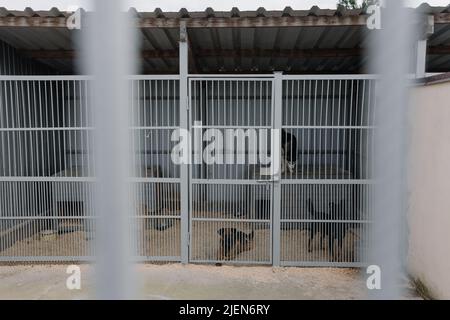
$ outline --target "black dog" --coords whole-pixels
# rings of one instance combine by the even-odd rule
[[[217,231],[220,237],[220,247],[218,253],[218,260],[232,260],[238,255],[243,252],[248,251],[253,249],[254,245],[254,230],[250,233],[246,233],[238,230],[234,228],[222,228]]]
[[[336,253],[334,248],[336,241],[340,251],[342,248],[342,242],[345,237],[347,231],[350,227],[350,223],[340,222],[330,222],[327,227],[329,230],[329,241],[328,245],[329,255],[332,261],[334,261],[336,257],[335,255]],[[329,203],[329,215],[332,220],[339,220],[343,221],[347,220],[345,212],[345,203],[343,199],[337,204],[333,202]]]
[[[320,233],[320,247],[323,248],[323,239],[327,237],[328,243],[328,253],[331,261],[335,261],[336,257],[335,246],[336,242],[339,249],[342,249],[342,243],[347,231],[352,226],[349,223],[333,221],[336,220],[344,221],[348,219],[345,213],[345,202],[343,199],[337,204],[331,201],[328,205],[328,212],[322,212],[316,211],[312,202],[311,199],[308,199],[308,211],[312,220],[323,220],[316,222],[309,222],[306,228],[309,232],[308,245],[308,252],[312,252],[311,246],[311,242],[314,238],[316,234]]]
[[[305,229],[309,232],[308,245],[308,252],[312,252],[311,246],[311,242],[314,238],[316,234],[320,234],[320,246],[322,249],[323,240],[327,235],[325,224],[324,222],[318,222],[312,221],[307,223]],[[322,220],[326,219],[327,215],[325,212],[320,212],[315,210],[314,205],[311,199],[307,199],[307,204],[309,216],[311,220]]]

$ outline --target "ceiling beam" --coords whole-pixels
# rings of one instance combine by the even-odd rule
[[[363,50],[359,48],[353,48],[349,49],[294,49],[295,50],[287,49],[239,49],[241,50],[227,49],[216,50],[210,49],[201,49],[196,51],[196,55],[203,57],[225,57],[229,58],[252,57],[290,58],[306,58],[319,57],[323,58],[330,57],[341,57],[358,56],[363,54]]]
[[[317,16],[287,17],[229,17],[219,18],[215,17],[205,18],[175,18],[171,19],[159,18],[143,18],[138,20],[138,26],[142,28],[174,28],[179,24],[181,20],[185,20],[188,28],[246,28],[269,27],[287,27],[326,26],[366,26],[367,15],[359,15],[357,16]]]
[[[77,52],[73,50],[20,50],[19,52],[24,55],[31,58],[44,60],[51,59],[73,59],[78,56]],[[141,53],[141,57],[145,59],[153,59],[157,58],[161,59],[172,58],[178,58],[178,50],[142,50]]]
[[[450,46],[429,46],[427,49],[427,54],[438,55],[445,55],[450,54]]]
[[[297,50],[281,50],[259,49],[241,49],[237,50],[231,49],[200,49],[196,48],[194,53],[196,57],[225,57],[229,58],[250,57],[269,57],[292,58],[330,57],[340,57],[357,56],[362,54],[362,50],[358,48],[354,49],[319,49]],[[74,59],[78,54],[72,50],[22,50],[21,53],[31,58],[40,59]],[[143,50],[141,53],[142,58],[150,59],[155,58],[178,58],[178,50]]]
[[[267,49],[202,49],[196,48],[194,53],[196,57],[211,57],[230,58],[253,57],[261,57],[284,58],[292,59],[313,58],[332,58],[361,56],[364,55],[364,50],[360,48],[340,49],[307,49],[303,50],[297,49],[290,50],[282,49],[277,50]],[[29,57],[36,59],[73,59],[77,56],[75,51],[69,50],[24,50],[20,52]],[[178,58],[179,50],[142,50],[141,57],[147,59],[155,59]],[[428,46],[427,53],[433,55],[445,55],[450,54],[450,46]]]
[[[366,26],[367,15],[353,15],[351,16],[306,16],[264,17],[209,17],[187,18],[167,18],[163,17],[153,18],[137,18],[136,25],[141,28],[179,28],[181,21],[185,21],[187,28],[247,28],[270,27],[315,27],[338,26]],[[56,28],[66,28],[66,23],[67,17],[14,17],[6,16],[0,18],[0,27],[33,27]],[[433,15],[435,24],[450,24],[450,13],[437,13]]]
[[[436,13],[438,14],[433,14],[434,18],[434,24],[450,24],[450,13]]]

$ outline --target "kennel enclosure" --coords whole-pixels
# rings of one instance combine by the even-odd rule
[[[371,163],[373,131],[374,79],[369,76],[290,76],[279,74],[262,76],[188,76],[188,108],[180,107],[180,79],[176,76],[135,76],[129,81],[130,91],[129,109],[132,116],[130,125],[133,169],[132,188],[134,214],[131,224],[135,257],[143,261],[181,261],[182,247],[188,248],[190,262],[227,262],[217,256],[220,245],[219,228],[230,228],[254,235],[252,249],[237,253],[231,263],[272,264],[277,259],[281,265],[359,265],[364,264],[363,247],[367,246],[367,228],[370,221]],[[89,78],[78,76],[2,76],[1,81],[1,203],[1,247],[0,258],[4,261],[58,261],[91,260],[95,255],[95,211],[93,206],[95,175],[93,155],[93,125]],[[258,154],[260,150],[245,143],[243,149],[232,150],[234,158],[243,151],[245,160],[242,164],[190,164],[188,181],[181,181],[180,166],[171,161],[171,151],[176,142],[171,140],[172,131],[179,128],[182,112],[189,120],[189,131],[200,130],[203,138],[208,130],[266,130],[269,134],[266,147],[271,153],[270,135],[272,129],[285,130],[295,136],[297,161],[293,172],[286,171],[277,177],[265,175],[262,164],[249,163],[250,148]],[[184,182],[188,185],[189,200],[188,215],[182,215],[180,199]],[[188,219],[188,233],[186,238],[181,226],[184,219]],[[340,204],[337,210],[330,211],[332,204]],[[329,256],[333,250],[338,256]]]
[[[130,223],[134,256],[137,261],[175,261],[199,263],[267,264],[289,266],[361,266],[366,264],[372,213],[373,169],[376,98],[376,78],[366,74],[367,14],[359,10],[334,9],[329,11],[314,7],[309,10],[268,11],[263,8],[253,11],[217,12],[211,9],[193,13],[183,9],[178,12],[135,12],[140,50],[141,73],[128,78],[129,99],[126,106],[131,116],[129,125],[132,168],[131,182],[132,212]],[[54,9],[50,11],[10,11],[1,7],[0,15],[0,260],[8,262],[27,261],[89,261],[95,258],[95,169],[93,155],[95,149],[91,78],[76,74],[77,55],[75,45],[79,30],[68,30],[66,23],[71,14]],[[171,161],[171,152],[176,144],[171,135],[178,128],[200,133],[202,147],[207,147],[215,134],[222,134],[226,142],[243,146],[235,150],[223,149],[224,154],[234,158],[243,157],[244,163],[178,165]],[[426,72],[449,72],[448,47],[448,9],[424,6],[423,19],[433,18],[434,34],[427,36],[427,46],[417,46],[417,57],[427,59]],[[295,165],[274,176],[267,175],[267,166],[249,161],[252,156],[258,156],[264,152],[295,155]],[[219,233],[225,228],[235,242],[244,242],[228,261],[217,253],[228,244]],[[287,147],[272,143],[275,130],[296,140]],[[253,134],[258,137],[266,135],[266,140],[257,145],[248,143]],[[236,133],[227,137],[227,129]]]

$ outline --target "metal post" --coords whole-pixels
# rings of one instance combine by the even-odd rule
[[[401,1],[390,0],[386,2],[387,8],[384,16],[383,29],[375,35],[371,43],[371,55],[373,70],[380,75],[376,98],[376,105],[374,117],[376,126],[374,144],[374,175],[375,185],[372,205],[373,215],[371,230],[370,257],[369,263],[380,271],[380,287],[370,290],[370,297],[377,299],[398,299],[402,294],[402,279],[405,271],[406,235],[406,214],[405,204],[407,195],[405,185],[406,146],[407,118],[408,113],[407,102],[407,84],[406,79],[413,57],[410,50],[413,44],[413,33],[407,22],[411,20],[408,10],[404,8]]]
[[[126,89],[128,84],[127,75],[134,72],[133,63],[137,59],[134,50],[137,46],[134,42],[134,30],[130,19],[121,12],[120,1],[104,1],[95,2],[95,15],[89,22],[88,30],[83,31],[86,37],[85,46],[86,53],[85,68],[94,75],[92,91],[93,95],[95,133],[94,143],[95,175],[97,179],[95,196],[97,217],[96,224],[97,260],[97,289],[99,298],[108,299],[122,299],[134,297],[135,293],[133,268],[131,263],[133,255],[131,251],[130,224],[133,210],[131,205],[129,180],[130,176],[129,121],[130,117],[129,109],[124,107],[128,105],[128,94]]]
[[[427,41],[428,37],[434,33],[434,16],[428,16],[423,27],[424,30],[420,30],[422,34],[422,38],[417,41],[416,52],[416,78],[422,78],[426,76],[426,61],[427,45]]]
[[[180,92],[180,128],[183,129],[188,130],[188,94],[187,90],[188,86],[188,44],[186,24],[183,20],[180,24],[179,58]],[[181,164],[180,173],[180,202],[181,224],[181,262],[184,264],[188,263],[189,257],[189,209],[189,169],[188,164]]]
[[[425,77],[426,71],[426,56],[427,44],[427,40],[420,40],[417,42],[416,55],[416,78],[421,78]]]
[[[280,252],[281,246],[280,242],[281,224],[280,220],[281,212],[281,182],[280,184],[281,174],[274,179],[273,186],[273,252],[272,258],[273,262],[273,266],[280,266]],[[272,128],[276,130],[280,133],[278,136],[278,143],[275,143],[272,147],[271,153],[275,156],[280,156],[282,118],[282,83],[283,79],[282,72],[274,72],[273,97],[272,122],[273,120]],[[278,149],[277,151],[273,149],[274,147]]]

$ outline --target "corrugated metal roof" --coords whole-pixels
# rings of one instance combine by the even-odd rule
[[[444,73],[428,77],[417,79],[416,83],[420,85],[431,85],[446,82],[450,82],[450,72],[448,73]]]
[[[58,9],[54,7],[52,9],[44,11],[34,11],[32,8],[28,7],[23,10],[24,11],[14,10],[9,10],[3,7],[0,7],[0,17],[66,17],[70,15],[72,13],[68,12],[63,12]]]
[[[335,9],[322,9],[317,6],[313,6],[308,10],[295,10],[290,7],[286,7],[282,10],[267,10],[261,6],[255,10],[248,10],[240,11],[238,7],[234,7],[229,11],[215,11],[211,6],[202,11],[195,11],[189,12],[186,8],[182,8],[177,12],[165,12],[158,7],[152,12],[139,12],[134,8],[129,9],[141,17],[156,18],[207,18],[216,17],[220,18],[239,17],[293,17],[316,16],[348,16],[361,15],[366,13],[361,9],[347,9],[343,6],[339,6]],[[0,6],[0,17],[66,17],[71,14],[70,12],[62,11],[55,7],[46,11],[34,11],[32,8],[28,7],[23,10],[9,10]],[[447,7],[433,6],[424,3],[413,10],[423,13],[429,14],[450,13],[450,3]]]
[[[342,73],[359,72],[365,67],[366,57],[357,54],[344,56],[329,54],[325,55],[308,53],[323,50],[351,49],[365,49],[368,29],[361,25],[341,25],[321,26],[295,27],[195,28],[189,29],[189,36],[195,59],[196,72],[270,72],[274,70],[295,73]],[[185,9],[175,12],[163,12],[160,8],[150,12],[141,12],[131,9],[138,17],[155,19],[238,18],[311,17],[339,17],[360,16],[366,14],[361,10],[348,10],[342,7],[335,9],[324,9],[314,6],[308,10],[297,10],[287,7],[283,10],[272,11],[262,8],[252,11],[241,11],[237,8],[227,11],[214,11],[211,7],[203,11],[190,12]],[[0,38],[20,50],[53,50],[66,52],[75,50],[75,40],[79,31],[72,31],[65,28],[24,27],[0,27]],[[143,59],[144,73],[175,73],[178,69],[178,60],[176,56],[179,35],[177,28],[140,28],[142,50],[157,52]],[[11,11],[0,7],[0,17],[24,17],[59,18],[68,17],[71,13],[59,11],[56,7],[46,11],[34,11],[30,8],[20,11]],[[434,33],[429,40],[430,46],[450,46],[450,24],[436,24]],[[427,58],[429,72],[450,71],[450,60],[447,54],[429,54]],[[37,59],[67,73],[73,72],[74,61],[63,57],[58,57]],[[450,5],[446,7],[433,7],[423,4],[414,11],[426,14],[435,14],[450,13]]]

